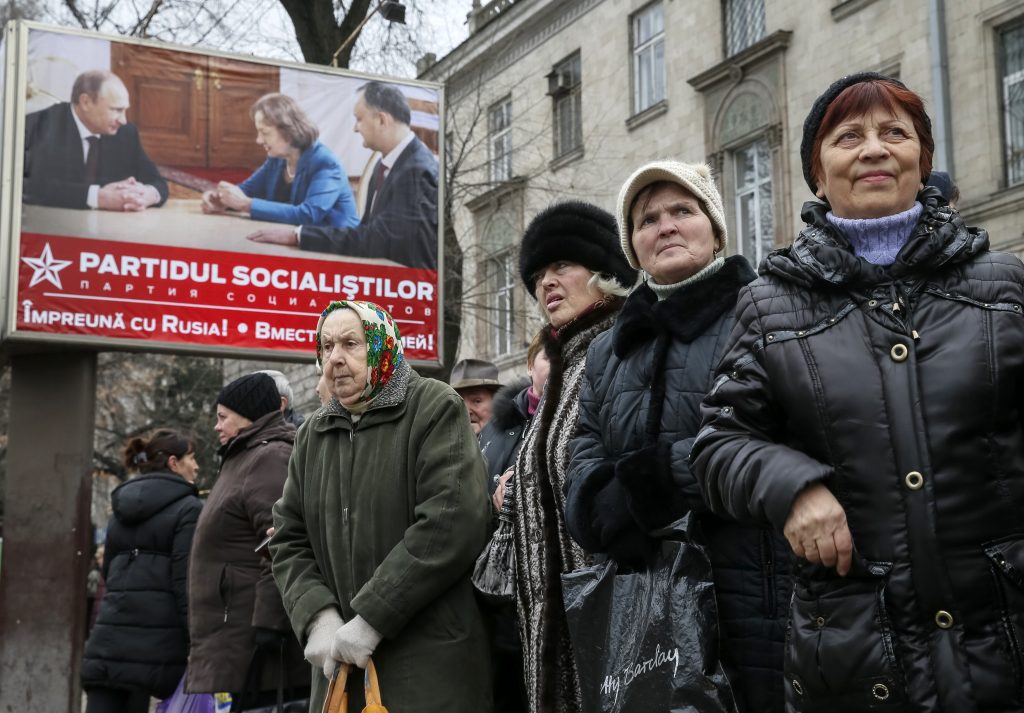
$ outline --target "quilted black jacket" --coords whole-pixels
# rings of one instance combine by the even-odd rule
[[[187,574],[189,555],[195,528],[202,506],[195,486],[172,472],[153,472],[128,480],[112,493],[113,516],[107,532],[103,567],[106,589],[95,626],[86,645],[81,675],[84,688],[101,687],[144,691],[159,698],[166,698],[174,691],[185,670],[188,653]]]
[[[700,425],[699,404],[711,386],[715,369],[726,348],[735,319],[733,310],[740,289],[756,277],[744,257],[729,257],[721,269],[703,281],[682,287],[661,303],[645,284],[630,295],[614,327],[595,339],[588,354],[577,435],[573,443],[566,511],[570,532],[590,552],[605,551],[592,528],[592,518],[603,516],[601,490],[622,487],[623,493],[610,496],[613,502],[629,501],[637,532],[645,534],[678,518],[690,510],[697,511],[714,574],[723,644],[722,660],[742,711],[773,712],[783,709],[782,662],[785,610],[789,595],[789,552],[784,540],[768,528],[728,521],[708,512],[686,458]]]
[[[844,579],[827,569],[808,565],[797,570],[785,656],[787,702],[799,711],[1021,711],[1024,620],[1024,432],[1020,417],[1024,380],[1024,267],[1016,257],[989,251],[986,232],[970,228],[928,188],[919,195],[926,209],[892,267],[873,266],[855,256],[844,236],[827,224],[822,204],[806,204],[803,216],[808,225],[791,247],[771,254],[761,268],[761,277],[741,292],[731,345],[703,409],[704,423],[690,457],[714,512],[782,528],[796,495],[809,483],[824,482],[845,508],[855,547],[854,570]]]

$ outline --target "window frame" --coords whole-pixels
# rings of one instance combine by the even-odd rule
[[[582,69],[581,52],[577,50],[553,66],[551,73],[547,76],[549,83],[549,94],[552,98],[552,121],[553,159],[557,160],[582,149],[583,145],[582,132]],[[563,122],[571,123],[568,133],[572,134],[570,144],[562,145]],[[562,82],[562,76],[568,71],[571,83]],[[569,118],[565,119],[566,113]]]
[[[745,256],[756,268],[774,247],[776,235],[774,163],[772,157],[771,144],[766,136],[761,135],[728,151],[731,162],[733,208],[735,212],[734,227],[734,237],[736,253]],[[772,216],[771,241],[766,252],[761,217],[762,213],[761,187],[766,184],[769,186],[768,206]],[[754,172],[755,180],[751,183],[740,186],[741,173],[738,164],[742,152],[754,150]],[[755,223],[755,236],[745,236],[746,225],[743,220],[743,199],[747,196],[753,196]],[[759,158],[755,147],[760,143],[764,143],[767,166],[766,179],[759,179]],[[753,255],[748,254],[744,249],[745,243],[754,246]]]
[[[1008,23],[997,29],[997,66],[999,86],[999,103],[1001,118],[1002,141],[1001,152],[1004,164],[1003,173],[1007,188],[1024,185],[1024,115],[1017,119],[1018,131],[1013,132],[1013,119],[1009,97],[1009,88],[1024,83],[1024,66],[1010,74],[1007,51],[1006,36],[1014,32],[1020,33],[1024,41],[1024,20],[1019,19]],[[1021,137],[1021,143],[1015,150],[1010,138],[1016,135]],[[1020,104],[1024,109],[1024,98]]]
[[[485,278],[488,284],[487,305],[487,312],[492,315],[492,325],[488,348],[491,356],[498,358],[512,354],[516,347],[515,322],[516,295],[518,274],[516,249],[512,246],[489,256],[485,260]]]
[[[633,87],[632,96],[632,114],[637,115],[666,100],[667,96],[667,74],[665,56],[665,35],[664,4],[663,0],[656,0],[630,15],[631,74]],[[656,9],[660,11],[661,19],[661,27],[659,31],[643,41],[639,41],[639,24],[642,18]],[[644,87],[642,79],[641,58],[649,52],[650,57],[650,74],[647,78],[651,92],[651,98],[645,103],[642,95]],[[661,51],[661,60],[660,65],[656,62],[659,44]],[[657,94],[659,73],[661,82],[660,88],[661,94]]]
[[[512,166],[512,155],[513,151],[512,136],[512,98],[509,94],[491,105],[488,110],[488,178],[491,183],[502,183],[511,179],[513,175]],[[505,112],[504,124],[500,129],[496,127],[496,112]],[[502,150],[499,154],[495,148],[499,141],[502,146]]]
[[[723,53],[726,58],[734,56],[767,37],[767,29],[765,0],[721,0],[722,20],[722,41]],[[733,13],[730,11],[740,3],[752,3],[758,16],[756,18],[760,23],[759,33],[753,32],[744,33],[743,37],[735,37],[735,34],[730,32]]]

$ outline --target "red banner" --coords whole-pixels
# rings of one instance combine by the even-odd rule
[[[414,361],[436,361],[438,356],[437,274],[435,270],[331,262],[303,257],[285,257],[26,233],[21,234],[18,276],[17,330],[22,331],[266,350],[312,355],[319,312],[333,299],[353,299],[373,301],[388,310],[399,324],[407,358]]]

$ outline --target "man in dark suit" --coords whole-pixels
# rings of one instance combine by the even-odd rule
[[[397,87],[371,81],[362,88],[354,110],[356,131],[363,137],[364,146],[383,155],[372,171],[363,218],[358,226],[350,228],[307,226],[262,229],[248,236],[253,241],[298,246],[304,250],[335,253],[350,256],[388,259],[406,266],[437,269],[438,165],[434,156],[409,128],[411,113],[405,97]]]
[[[127,123],[126,114],[130,104],[127,88],[117,76],[107,71],[92,70],[80,74],[73,84],[71,102],[58,104],[26,115],[23,197],[25,203],[70,208],[122,211],[139,211],[164,204],[168,196],[167,184],[142,148],[136,127]]]

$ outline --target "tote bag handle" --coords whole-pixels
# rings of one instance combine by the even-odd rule
[[[351,668],[351,664],[341,664],[332,676],[324,702],[322,713],[348,713],[348,696],[345,690],[348,676]],[[372,658],[367,663],[364,679],[365,699],[366,705],[362,713],[388,713],[387,709],[382,705],[378,678]]]
[[[369,659],[366,667],[364,678],[365,697],[366,705],[362,713],[388,713],[387,709],[382,705],[379,684],[375,666],[371,658]]]

